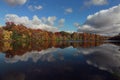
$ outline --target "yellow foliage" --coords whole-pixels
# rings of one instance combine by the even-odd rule
[[[22,38],[26,38],[26,34],[25,36],[23,33]]]
[[[13,31],[4,31],[3,34],[3,40],[11,40],[12,32]]]

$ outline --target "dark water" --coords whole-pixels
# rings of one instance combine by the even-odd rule
[[[76,42],[70,41],[72,42],[51,42],[31,43],[18,43],[2,42],[0,43],[1,47],[0,48],[1,52],[0,57],[0,80],[120,80],[120,43],[118,42],[111,43],[105,42],[107,43],[99,42]]]

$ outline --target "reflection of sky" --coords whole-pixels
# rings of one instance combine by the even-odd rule
[[[84,54],[85,55],[90,54],[96,51],[100,51],[101,53],[101,51],[108,52],[108,51],[112,52],[116,54],[117,53],[119,53],[118,49],[119,51],[119,47],[115,45],[109,44],[104,44],[102,45],[97,47],[87,48],[78,48],[78,52]]]
[[[41,52],[35,51],[28,52],[21,56],[19,56],[17,55],[11,58],[7,58],[6,57],[5,62],[10,63],[15,63],[19,61],[25,61],[26,62],[30,59],[34,60],[33,61],[33,62],[37,62],[39,59],[44,60],[50,61],[50,59],[54,56],[50,53],[56,52],[54,51],[57,51],[57,48],[48,48],[48,49],[40,51]],[[46,55],[50,55],[46,57],[45,58]]]
[[[102,70],[107,70],[111,72],[118,73],[120,74],[120,68],[119,70],[120,64],[120,54],[119,47],[111,44],[104,44],[98,47],[86,49],[78,49],[79,52],[85,55],[85,58],[87,59],[86,62],[90,65],[94,65],[92,66],[97,67]]]
[[[98,68],[102,70],[107,70],[111,72],[115,71],[120,72],[119,68],[120,66],[120,56],[119,47],[115,45],[111,44],[104,44],[102,45],[97,47],[87,48],[76,48],[70,47],[63,49],[56,48],[52,47],[54,48],[49,48],[45,50],[39,51],[41,52],[35,51],[28,52],[21,56],[19,56],[17,55],[11,58],[5,58],[5,62],[10,63],[16,63],[20,61],[25,62],[32,60],[32,61],[36,63],[37,62],[40,60],[43,61],[52,62],[58,60],[59,60],[63,61],[66,55],[67,57],[72,56],[70,55],[75,56],[76,56],[76,57],[80,55],[81,55],[85,56],[80,58],[84,59],[85,58],[87,63],[90,65],[94,65],[93,66]],[[3,55],[0,55],[0,57],[3,61]],[[68,58],[66,58],[68,59],[70,58]]]
[[[15,55],[15,56],[11,58],[12,57],[8,58],[5,58],[5,62],[8,63],[16,63],[20,61],[26,62],[30,60],[31,58],[33,62],[37,62],[39,60],[43,61],[47,61],[50,62],[55,60],[55,56],[56,58],[59,58],[57,57],[56,56],[59,56],[60,61],[61,60],[65,59],[63,58],[65,57],[61,54],[67,53],[68,51],[75,50],[71,47],[68,47],[63,50],[62,49],[51,47],[53,48],[49,48],[45,50],[39,51],[35,51],[27,52],[21,56],[17,55]],[[71,51],[69,54],[73,55],[72,54]],[[53,54],[56,53],[58,54]]]
[[[64,49],[56,48],[52,47],[54,48],[49,48],[45,50],[39,51],[41,52],[36,51],[28,52],[25,54],[21,56],[15,56],[11,58],[7,58],[3,59],[4,57],[3,55],[2,60],[5,60],[5,62],[3,61],[0,67],[0,72],[1,70],[0,74],[3,73],[5,74],[11,72],[11,71],[14,72],[14,71],[16,72],[17,70],[17,73],[21,73],[21,71],[24,72],[26,71],[30,73],[37,72],[41,72],[42,69],[43,73],[41,74],[47,73],[51,73],[51,69],[54,73],[53,69],[59,70],[60,68],[62,72],[62,68],[63,69],[67,70],[71,70],[71,68],[72,64],[76,64],[73,59],[75,58],[71,57],[74,55],[72,54],[76,52],[76,51],[73,47],[69,47]],[[65,61],[64,59],[65,57]],[[31,80],[33,80],[32,78]]]
[[[5,58],[4,60],[4,55],[2,54],[1,53],[0,58],[2,63],[0,63],[0,75],[3,74],[8,74],[3,76],[7,77],[5,76],[11,77],[11,79],[15,77],[15,75],[19,77],[17,78],[21,77],[26,78],[24,77],[29,77],[31,78],[33,76],[30,76],[31,74],[36,76],[37,75],[49,75],[47,76],[61,75],[63,76],[67,74],[74,76],[80,77],[84,76],[84,80],[86,80],[88,76],[90,79],[88,80],[99,80],[97,79],[96,79],[96,75],[100,80],[104,80],[104,76],[105,78],[108,74],[108,72],[107,71],[120,73],[119,72],[120,60],[120,52],[118,51],[119,47],[111,44],[104,44],[102,45],[97,47],[89,48],[76,48],[70,47],[62,49],[58,48],[49,48],[45,50],[39,51],[34,51],[28,52],[25,54],[21,56],[15,56],[11,58]],[[109,79],[107,80],[113,80],[111,79],[113,78]],[[33,80],[35,79],[30,79]],[[5,63],[4,61],[5,59]],[[14,73],[11,73],[12,72]]]
[[[5,54],[1,53],[0,54],[0,63],[4,62],[4,58]]]

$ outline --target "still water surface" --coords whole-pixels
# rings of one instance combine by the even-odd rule
[[[0,56],[0,80],[120,80],[120,43],[114,42],[115,43],[105,42],[106,43],[100,42],[74,42],[70,41],[72,42],[52,42],[32,43],[14,43],[6,42],[0,43],[1,47],[0,48],[1,51]]]

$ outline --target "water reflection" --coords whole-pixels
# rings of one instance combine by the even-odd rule
[[[53,42],[49,41],[43,41],[45,42],[36,43],[38,42],[23,43],[11,42],[13,43],[9,42],[2,42],[0,43],[1,47],[0,45],[0,51],[5,53],[7,58],[10,58],[15,56],[16,55],[21,56],[27,53],[34,53],[33,51],[35,51],[36,54],[36,50],[39,54],[40,51],[43,51],[40,53],[44,53],[44,51],[53,51],[53,46],[55,50],[55,48],[61,48],[62,49],[72,46],[74,48],[80,48],[78,47],[82,48],[86,48],[98,46],[104,43],[102,42],[69,42],[63,41],[59,42],[51,41]]]
[[[106,70],[110,72],[120,74],[120,51],[118,51],[119,48],[120,47],[112,44],[104,44],[100,46],[93,49],[91,49],[85,50],[85,54],[83,49],[83,54],[84,54],[87,60],[86,62],[90,65],[92,65],[102,70]],[[87,55],[86,53],[87,50]]]
[[[12,57],[8,57],[11,56],[11,54],[14,54],[14,53],[10,53],[10,54],[8,52],[12,52],[12,51],[8,51],[6,54],[9,54],[7,55],[6,59],[5,59],[7,63],[14,63],[19,61],[28,61],[29,59],[32,59],[33,60],[33,62],[37,62],[40,58],[42,61],[53,61],[53,55],[49,53],[55,52],[57,49],[56,48],[49,48],[45,50],[41,50],[41,51],[30,51],[30,52],[25,52],[25,53],[22,53],[22,55],[18,54],[18,55],[16,54],[17,52],[15,53],[15,55],[12,55]],[[8,56],[8,55],[10,55]]]
[[[1,45],[0,49],[1,53],[0,58],[1,58],[0,65],[0,80],[52,80],[76,80],[120,80],[119,75],[120,77],[120,53],[119,48],[120,50],[119,43],[101,42],[72,42],[74,41],[64,42],[66,41],[57,42],[51,41],[53,42],[46,41],[44,42],[39,42],[41,43],[35,42],[26,43],[8,42],[1,42],[0,45]],[[5,57],[3,56],[1,55],[5,55]]]

